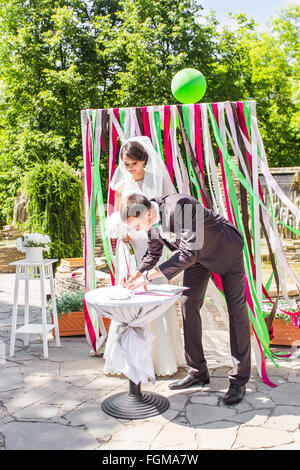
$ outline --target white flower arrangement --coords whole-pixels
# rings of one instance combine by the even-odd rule
[[[176,241],[176,234],[172,232],[161,232],[161,236],[162,238],[167,240],[168,242],[172,243]]]
[[[128,225],[124,223],[121,219],[120,214],[119,212],[115,212],[106,218],[106,233],[109,238],[114,239],[121,239],[127,236],[129,231],[129,229]]]
[[[39,233],[32,233],[28,234],[25,234],[21,237],[16,240],[16,247],[19,251],[24,252],[26,252],[26,248],[31,247],[39,247],[43,248],[43,250],[49,251],[50,247],[51,240],[49,236],[47,235],[43,235]]]

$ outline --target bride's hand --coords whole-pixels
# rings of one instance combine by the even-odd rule
[[[126,287],[130,290],[134,290],[138,288],[139,287],[143,286],[146,291],[147,289],[147,284],[144,279],[141,272],[140,271],[136,271],[128,280],[126,284]]]
[[[126,236],[122,238],[122,240],[124,243],[128,243],[132,240],[131,239],[127,234]]]

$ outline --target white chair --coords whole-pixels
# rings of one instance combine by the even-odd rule
[[[40,262],[32,262],[24,259],[9,264],[16,266],[14,297],[11,331],[10,352],[10,356],[14,356],[16,333],[25,335],[24,344],[28,346],[29,338],[29,334],[41,334],[43,341],[43,349],[44,357],[48,359],[48,346],[47,333],[55,327],[56,346],[60,347],[60,340],[57,313],[54,286],[53,273],[52,264],[58,260],[54,259],[45,259]],[[29,281],[33,279],[39,279],[40,281],[42,323],[38,324],[34,323],[29,323]],[[19,280],[25,280],[25,295],[24,318],[24,325],[18,328],[17,327],[18,300],[19,288]],[[45,286],[45,279],[49,279],[50,285],[51,299],[54,324],[47,324]]]

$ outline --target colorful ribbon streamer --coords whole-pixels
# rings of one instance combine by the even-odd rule
[[[111,213],[114,202],[114,192],[110,190],[109,183],[115,169],[119,153],[118,137],[122,144],[127,138],[139,135],[147,135],[165,162],[169,174],[179,192],[194,195],[203,205],[220,213],[241,230],[245,238],[245,258],[247,303],[250,321],[254,331],[257,365],[260,374],[267,385],[274,386],[267,377],[266,357],[278,366],[274,358],[280,358],[281,354],[273,354],[269,347],[270,338],[263,309],[263,299],[273,304],[273,314],[278,310],[277,299],[273,301],[267,293],[274,276],[279,296],[279,284],[287,298],[285,282],[278,276],[277,269],[291,275],[300,293],[300,283],[289,265],[282,249],[277,229],[278,223],[300,236],[299,230],[274,217],[274,207],[268,205],[263,197],[258,174],[258,168],[266,178],[269,194],[276,193],[295,218],[299,218],[299,211],[285,195],[269,171],[266,157],[256,119],[255,102],[243,102],[164,106],[82,111],[82,132],[85,178],[85,239],[84,248],[86,291],[95,287],[95,214],[97,206],[105,255],[114,283],[114,241],[107,238],[105,230],[105,216]],[[265,286],[261,281],[260,250],[260,231],[261,227],[266,238],[272,262],[273,273]],[[89,342],[96,351],[101,341],[98,336],[98,317],[85,304],[86,331]],[[106,165],[108,169],[108,193],[104,198],[102,184],[102,170]],[[299,313],[278,309],[290,315],[296,328],[300,326]],[[215,143],[220,162],[221,180],[218,176],[213,147]],[[220,294],[224,296],[220,277],[213,273],[213,280]],[[241,209],[234,184],[232,173],[239,182],[241,194]],[[239,165],[230,157],[227,147],[227,138],[236,154]],[[275,238],[275,258],[269,238]],[[248,214],[247,195],[250,207],[250,219]],[[252,227],[252,234],[248,228],[249,219]],[[230,127],[226,126],[225,113]],[[100,324],[101,336],[105,334]]]

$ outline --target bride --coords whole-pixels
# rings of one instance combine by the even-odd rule
[[[128,226],[122,235],[121,223],[119,213],[119,209],[122,199],[133,193],[141,193],[150,198],[162,196],[176,192],[166,168],[160,156],[155,150],[149,138],[143,136],[129,139],[120,149],[120,162],[110,183],[110,189],[115,191],[114,213],[107,218],[107,235],[113,238],[118,234],[118,240],[116,250],[116,284],[130,273],[134,272],[146,251],[147,247],[147,237],[146,233],[129,232]],[[159,376],[171,375],[175,373],[180,365],[185,365],[182,339],[175,304],[162,316],[150,323],[150,327],[154,337],[152,355],[155,374]],[[117,363],[113,361],[111,353],[114,345],[118,323],[111,321],[104,354],[105,364],[103,372],[107,374],[121,374]],[[160,262],[164,261],[167,256],[167,249],[163,252]],[[130,256],[130,248],[134,254]],[[116,227],[119,223],[119,226],[116,233]],[[163,280],[160,282],[168,282]]]

